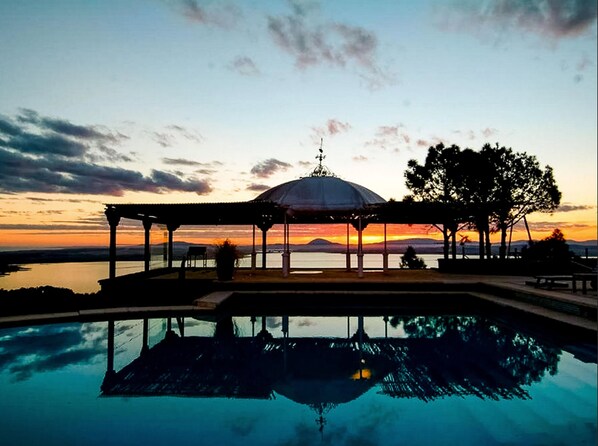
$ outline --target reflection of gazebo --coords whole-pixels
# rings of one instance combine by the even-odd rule
[[[463,334],[448,332],[438,337],[424,338],[371,338],[360,341],[353,338],[297,338],[289,337],[264,339],[259,337],[186,337],[168,336],[152,348],[144,349],[139,357],[118,372],[111,370],[115,345],[108,340],[108,372],[101,391],[107,396],[151,396],[170,395],[206,397],[219,396],[238,398],[271,398],[274,391],[298,403],[324,409],[356,399],[375,385],[380,385],[381,393],[398,398],[416,398],[426,401],[452,396],[472,396],[493,399],[527,398],[527,393],[523,387],[541,379],[545,372],[553,370],[558,359],[557,351],[524,337],[514,337],[494,329],[484,332],[484,342],[480,348],[480,340],[475,336],[480,324],[469,327]]]
[[[153,224],[164,225],[168,232],[168,268],[173,267],[173,233],[183,225],[209,226],[222,225],[244,225],[253,227],[252,268],[256,268],[256,227],[262,231],[262,268],[266,268],[267,232],[274,224],[284,224],[283,275],[288,275],[290,267],[290,233],[289,228],[291,224],[347,224],[347,269],[350,269],[349,232],[352,225],[358,233],[358,276],[363,276],[362,232],[370,222],[384,224],[383,270],[388,269],[388,254],[386,246],[386,223],[437,224],[455,228],[458,221],[467,220],[470,211],[439,203],[389,202],[365,187],[337,178],[322,163],[323,155],[319,154],[319,163],[309,176],[278,185],[266,191],[253,200],[245,202],[168,204],[107,204],[105,212],[110,228],[110,257],[109,278],[114,278],[116,270],[116,234],[121,217],[141,221],[145,232],[145,271],[149,270],[150,258],[150,230]],[[456,256],[456,243],[453,238],[453,256]]]

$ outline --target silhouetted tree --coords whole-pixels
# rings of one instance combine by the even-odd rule
[[[456,165],[455,171],[458,176],[455,180],[459,185],[459,191],[460,201],[474,210],[473,219],[469,224],[478,231],[479,237],[479,255],[481,259],[491,257],[490,228],[490,219],[492,207],[492,193],[494,181],[493,179],[495,170],[490,159],[471,149],[463,149],[455,161]]]
[[[413,159],[408,161],[408,168],[404,173],[407,186],[413,194],[406,198],[412,200],[450,204],[461,203],[459,176],[457,172],[458,165],[456,161],[461,149],[455,145],[447,147],[440,143],[435,146],[430,146],[423,166]],[[450,236],[455,237],[458,228],[452,227],[448,224],[443,224],[442,227],[435,225],[443,234],[444,248],[444,257],[448,258]]]
[[[471,149],[462,150],[457,146],[445,147],[442,143],[429,148],[425,162],[422,166],[415,160],[410,160],[405,175],[407,187],[411,190],[414,199],[422,201],[467,205],[469,209],[475,209],[470,223],[480,234],[479,245],[480,258],[491,257],[490,231],[492,222],[494,230],[501,232],[500,255],[503,259],[506,254],[506,245],[507,231],[529,213],[536,212],[549,212],[557,208],[560,203],[561,194],[554,179],[552,167],[547,166],[542,170],[535,156],[517,152],[505,147],[486,145],[478,152]],[[448,228],[445,224],[442,229],[445,243],[445,258],[448,257],[448,236],[454,237],[457,228]]]
[[[549,212],[555,210],[560,203],[561,195],[554,178],[552,169],[549,165],[542,169],[536,157],[523,153],[515,152],[510,148],[500,147],[497,143],[494,147],[486,143],[480,153],[482,158],[488,160],[494,171],[491,184],[492,218],[497,230],[501,232],[500,257],[505,259],[507,246],[507,231],[528,214],[535,212]]]

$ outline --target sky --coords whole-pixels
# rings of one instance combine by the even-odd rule
[[[267,188],[305,176],[315,167],[321,139],[326,157],[324,164],[340,178],[363,185],[387,199],[401,199],[409,193],[403,176],[409,159],[424,160],[429,146],[442,142],[478,150],[487,142],[536,156],[542,166],[550,165],[562,194],[561,207],[551,214],[535,212],[528,219],[534,238],[543,238],[559,227],[569,240],[596,240],[597,168],[597,14],[595,1],[505,0],[342,1],[76,0],[4,0],[0,2],[0,248],[107,245],[108,235],[104,203],[226,202],[251,200]],[[245,228],[187,228],[176,232],[176,238],[208,243],[226,237],[244,243],[252,230]],[[342,241],[344,228],[304,227],[291,230],[292,242],[319,237]],[[425,226],[389,227],[389,238],[440,237],[437,231]],[[143,233],[137,222],[123,221],[119,227],[119,244],[142,243]],[[365,231],[366,241],[378,241],[382,228],[373,226]],[[162,242],[162,229],[153,225],[151,241]],[[525,230],[518,224],[512,238],[525,239]],[[280,233],[273,227],[273,242]]]

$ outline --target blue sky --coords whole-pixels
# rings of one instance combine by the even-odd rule
[[[198,0],[146,1],[6,1],[0,2],[0,155],[8,160],[0,171],[0,195],[6,214],[0,218],[0,230],[21,229],[33,224],[75,224],[102,210],[102,202],[235,201],[251,199],[266,187],[297,178],[312,170],[320,138],[324,138],[325,164],[340,177],[366,186],[386,198],[401,199],[407,192],[403,175],[408,159],[423,160],[428,147],[440,141],[478,149],[487,141],[536,155],[541,164],[550,164],[563,194],[564,212],[534,217],[538,223],[559,223],[596,228],[596,2],[585,1],[498,0],[494,2],[458,1],[202,1]],[[73,143],[68,154],[59,152],[68,141]],[[64,185],[50,176],[61,171]],[[11,142],[18,129],[19,143]],[[39,147],[30,146],[33,135]]]

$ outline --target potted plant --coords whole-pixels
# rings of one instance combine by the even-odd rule
[[[215,245],[214,258],[215,259],[217,276],[219,280],[224,281],[232,280],[234,271],[238,264],[239,260],[242,256],[241,252],[238,250],[237,245],[227,239]]]
[[[418,269],[425,269],[426,267],[424,260],[418,257],[415,250],[412,246],[408,246],[408,247],[405,253],[401,258],[401,262],[400,264],[401,268]]]

